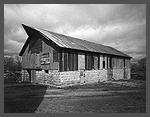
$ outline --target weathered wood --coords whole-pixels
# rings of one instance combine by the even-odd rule
[[[103,69],[103,55],[100,55],[100,69]]]
[[[85,54],[83,53],[79,53],[78,56],[78,70],[83,69],[85,69]]]
[[[64,71],[67,71],[68,69],[68,53],[66,52],[64,52]]]
[[[125,68],[128,68],[126,69],[130,68],[130,60],[129,59],[125,59]]]
[[[105,55],[105,69],[107,69],[107,55]]]
[[[61,66],[63,72],[64,70],[64,51],[62,51],[62,68]]]
[[[36,70],[31,70],[31,81],[32,83],[36,83]]]
[[[94,56],[94,69],[98,69],[98,56]]]
[[[78,70],[78,54],[79,53],[75,52],[75,70]]]
[[[110,58],[111,57],[107,56],[107,67],[109,70],[110,66]]]

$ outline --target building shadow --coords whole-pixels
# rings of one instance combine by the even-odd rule
[[[40,85],[33,85],[29,84],[27,85],[11,86],[5,87],[4,90],[4,113],[34,113],[38,107],[41,103],[45,94],[47,87],[48,86]]]

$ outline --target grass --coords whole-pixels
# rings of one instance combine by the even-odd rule
[[[100,89],[104,91],[104,90],[108,91],[109,90],[127,90],[131,89],[129,90],[133,89],[131,90],[136,89],[146,89],[146,82],[141,80],[118,80],[118,81],[102,82],[90,84],[80,85],[73,86],[69,86],[64,88],[65,90],[69,90],[70,88],[70,90],[81,89],[89,89],[87,88],[92,89]],[[131,85],[129,84],[134,84],[132,83],[136,84],[136,86]],[[127,85],[128,84],[130,85]]]
[[[43,97],[47,88],[46,86],[38,85],[19,85],[15,86],[8,86],[4,88],[4,112],[7,113],[33,113],[39,105],[43,99]]]
[[[43,86],[45,85],[33,85],[29,83],[21,83],[19,84],[5,84],[4,91],[4,112],[7,113],[34,113],[37,108],[41,103],[43,99],[45,94],[47,94],[47,92],[46,92],[48,88],[52,89],[56,89],[58,88]],[[138,90],[143,89],[145,90],[146,88],[145,83],[146,85],[145,81],[127,80],[129,81],[121,81],[107,82],[103,82],[92,84],[79,85],[67,87],[63,88],[65,92],[74,92],[74,91],[78,93],[79,89],[88,91],[88,89],[103,91],[107,91],[116,90],[116,91],[121,90]],[[126,86],[125,83],[134,83],[139,84],[141,85],[136,85],[136,87],[130,86]],[[51,90],[50,95],[54,95],[62,93],[64,93],[60,91],[58,92],[53,92]]]

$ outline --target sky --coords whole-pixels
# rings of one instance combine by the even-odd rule
[[[25,24],[33,27],[40,28],[48,30],[70,36],[97,43],[105,45],[110,46],[129,55],[129,56],[133,57],[132,61],[146,57],[146,4],[4,4],[4,56],[13,56],[14,54],[18,55],[26,40],[28,36],[27,35],[21,24]]]

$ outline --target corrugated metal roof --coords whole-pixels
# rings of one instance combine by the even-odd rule
[[[124,53],[117,50],[111,47],[102,45],[103,44],[98,44],[88,41],[72,37],[61,34],[56,33],[54,32],[41,29],[36,28],[36,30],[37,30],[43,34],[54,42],[61,47],[66,48],[81,50],[93,52],[95,52],[107,54],[122,56],[127,57],[131,57],[126,54],[124,54]]]
[[[45,39],[51,40],[59,46],[63,48],[68,48],[73,49],[86,51],[93,52],[108,54],[113,55],[121,56],[131,58],[131,57],[126,54],[124,54],[124,53],[117,50],[111,47],[100,44],[98,44],[88,41],[72,37],[61,34],[56,33],[51,31],[49,31],[42,29],[37,28],[29,27],[25,25],[22,25],[32,29],[39,31],[41,34],[42,35],[45,37],[47,38]]]

